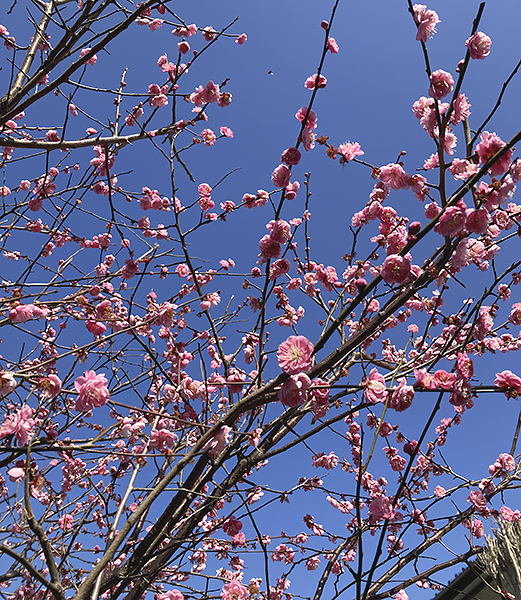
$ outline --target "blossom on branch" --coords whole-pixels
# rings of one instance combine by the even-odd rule
[[[327,83],[327,78],[322,75],[315,74],[309,77],[308,77],[304,85],[308,89],[312,90],[316,88],[321,89],[326,87]]]
[[[385,402],[387,395],[387,391],[384,376],[379,373],[376,368],[373,368],[366,379],[362,381],[365,400],[371,404],[381,403]]]
[[[395,511],[392,505],[391,499],[385,496],[378,496],[372,500],[369,509],[369,513],[371,517],[373,522],[377,522],[383,520],[388,520],[393,519],[395,515]]]
[[[436,24],[440,22],[440,20],[436,12],[432,10],[427,10],[426,5],[416,4],[413,7],[414,19],[418,27],[416,38],[419,41],[426,42],[431,35],[436,32]]]
[[[405,282],[409,276],[411,269],[411,261],[406,257],[396,254],[392,254],[387,256],[382,266],[381,271],[382,278],[389,284],[401,284]]]
[[[454,84],[454,80],[451,74],[440,69],[433,72],[430,76],[430,86],[428,92],[431,97],[437,100],[441,100],[452,91]]]
[[[481,141],[477,144],[476,149],[480,164],[483,165],[506,145],[495,133],[484,131],[480,137]],[[495,176],[501,175],[509,170],[512,161],[513,151],[511,147],[505,154],[490,167],[489,171],[490,175]]]
[[[11,391],[15,389],[17,384],[15,379],[13,373],[6,371],[2,371],[0,374],[0,396],[4,396],[8,395]]]
[[[506,370],[496,374],[496,377],[494,381],[494,385],[498,386],[505,394],[507,398],[517,398],[521,393],[521,378],[520,378],[509,370]]]
[[[358,142],[346,142],[338,146],[338,153],[341,155],[339,160],[340,164],[354,160],[356,157],[365,154]]]
[[[231,439],[231,428],[227,426],[221,426],[217,432],[214,435],[207,443],[204,448],[205,452],[206,450],[212,458],[216,458],[220,454]]]
[[[84,373],[84,376],[77,377],[74,383],[76,389],[79,395],[75,404],[75,410],[82,412],[86,412],[91,410],[96,407],[100,407],[106,404],[110,396],[108,388],[108,382],[104,374],[96,374],[96,371],[89,370]]]
[[[233,580],[228,583],[224,585],[221,591],[221,596],[222,600],[243,600],[247,595],[247,588],[237,580]]]
[[[281,388],[277,393],[277,397],[282,404],[290,408],[300,406],[306,402],[308,398],[307,391],[311,385],[311,381],[305,373],[298,373],[300,374],[293,375],[285,381]]]
[[[314,348],[313,343],[303,336],[291,336],[285,341],[280,344],[277,353],[277,359],[279,367],[286,373],[293,375],[308,370],[312,365],[312,355]]]
[[[21,409],[12,414],[4,416],[4,422],[0,427],[0,439],[10,435],[14,435],[19,445],[26,445],[32,437],[35,422],[32,417],[34,410],[24,404]]]
[[[491,38],[482,32],[476,32],[465,42],[465,46],[468,48],[471,58],[474,59],[482,60],[489,55],[491,46]]]

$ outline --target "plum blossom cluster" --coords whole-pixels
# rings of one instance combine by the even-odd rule
[[[418,29],[416,37],[417,41],[427,42],[428,38],[436,32],[436,26],[440,21],[437,13],[431,9],[427,9],[427,5],[415,4],[413,6],[414,16],[414,20],[417,25]]]
[[[282,252],[282,246],[286,244],[290,239],[291,235],[291,224],[281,219],[270,221],[266,226],[270,233],[262,237],[259,243],[260,254],[259,259],[257,264],[261,265],[272,259],[276,259],[280,257]],[[270,279],[276,279],[283,274],[288,273],[290,269],[290,265],[288,259],[282,259],[273,263],[272,268],[273,270]]]
[[[78,397],[75,404],[76,411],[86,412],[99,407],[103,406],[108,402],[110,395],[108,388],[108,382],[104,374],[96,374],[95,371],[90,370],[85,372],[84,376],[77,377],[74,383],[76,389],[78,393]]]
[[[48,317],[51,311],[47,307],[31,304],[19,304],[9,311],[9,318],[12,323],[24,323],[32,319],[44,319]]]

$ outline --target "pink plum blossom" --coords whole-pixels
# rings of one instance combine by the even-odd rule
[[[76,401],[75,407],[77,411],[86,412],[91,410],[96,407],[100,407],[106,404],[109,398],[108,382],[104,374],[96,374],[95,371],[89,370],[75,380],[75,387],[79,395]]]
[[[471,59],[477,59],[482,60],[489,55],[492,41],[491,41],[490,37],[483,33],[478,31],[471,36],[465,43],[465,45],[468,49],[470,54]]]
[[[451,165],[448,170],[453,175],[454,179],[459,180],[465,180],[479,170],[478,164],[472,163],[465,159],[454,159]]]
[[[335,54],[339,52],[339,47],[336,41],[333,37],[328,37],[326,44],[328,49],[331,53]]]
[[[443,487],[439,486],[436,486],[435,490],[434,488],[434,492],[436,496],[438,499],[442,498],[446,495],[446,491]]]
[[[201,32],[203,39],[208,42],[213,40],[215,37],[216,33],[217,33],[213,27],[209,26],[206,26]]]
[[[472,503],[475,508],[478,512],[480,514],[486,513],[488,509],[487,508],[487,501],[484,495],[480,491],[476,490],[472,490],[469,495],[467,499],[468,502]]]
[[[229,138],[233,138],[234,136],[233,132],[230,128],[226,127],[222,126],[224,127],[220,127],[220,132],[222,136]],[[220,107],[219,101],[217,103]]]
[[[176,305],[169,302],[166,302],[160,306],[158,318],[158,322],[163,326],[167,327],[171,327],[174,323],[175,317],[175,311],[177,307]]]
[[[296,182],[291,183],[286,186],[286,190],[285,197],[288,200],[292,200],[295,198],[300,187],[300,183],[298,181],[294,181]]]
[[[463,521],[463,525],[468,528],[474,538],[479,539],[484,535],[484,528],[482,520],[474,518],[470,521],[467,519]]]
[[[465,94],[459,93],[453,104],[453,112],[450,117],[450,121],[454,126],[468,118],[470,114],[470,108],[471,106]]]
[[[0,372],[0,396],[5,396],[9,394],[17,385],[13,373],[4,371]]]
[[[374,521],[379,521],[384,520],[393,519],[395,515],[395,511],[392,505],[391,499],[385,496],[378,496],[372,500],[369,509],[369,513],[373,520]]]
[[[479,340],[483,340],[488,333],[492,330],[494,323],[493,318],[491,314],[491,306],[482,306],[479,311],[478,316],[478,320],[474,328],[474,337]]]
[[[365,400],[371,404],[384,403],[387,397],[387,391],[384,376],[379,373],[376,368],[373,368],[366,379],[363,382],[364,394]]]
[[[289,223],[280,219],[276,221],[270,221],[266,226],[270,232],[270,237],[276,242],[280,244],[284,244],[288,241],[291,236],[291,227]]]
[[[46,307],[42,307],[44,308],[31,304],[26,305],[20,304],[9,311],[9,319],[14,323],[24,323],[34,318],[38,319],[41,318],[45,318],[49,315],[49,311]]]
[[[148,88],[149,100],[149,105],[154,108],[167,106],[168,102],[168,99],[166,95],[168,88],[167,86],[162,86],[161,88],[156,84],[150,84]]]
[[[315,112],[307,107],[301,107],[297,112],[295,116],[300,122],[304,122],[306,119],[306,128],[313,129],[317,128],[317,117]]]
[[[427,170],[431,170],[435,168],[439,165],[439,158],[438,153],[433,153],[424,163],[424,169]]]
[[[510,171],[511,176],[514,183],[521,181],[521,160],[517,159],[511,166]],[[21,188],[22,186],[23,181],[20,185]]]
[[[202,99],[203,103],[210,103],[217,102],[220,97],[220,91],[219,86],[210,80],[205,86],[202,92]]]
[[[443,370],[437,370],[434,375],[435,389],[440,387],[445,390],[450,390],[454,383],[456,376],[454,373],[448,373]]]
[[[316,137],[315,133],[313,132],[311,128],[306,126],[303,131],[301,136],[299,139],[302,143],[305,150],[308,151],[312,150],[315,147]]]
[[[226,445],[231,439],[231,428],[227,426],[221,426],[219,429],[204,447],[204,450],[208,452],[212,458],[216,458],[224,449]]]
[[[97,61],[97,57],[98,56],[94,55],[88,59],[85,64],[90,65],[92,66],[96,64]],[[88,47],[83,49],[80,52],[80,58],[83,58],[87,53],[91,51],[91,49],[92,48]]]
[[[190,273],[189,266],[183,263],[178,265],[175,270],[178,276],[182,278],[187,277]]]
[[[59,518],[58,523],[60,528],[65,531],[72,528],[74,519],[72,515],[68,514],[66,514]]]
[[[4,417],[4,422],[0,427],[0,439],[10,435],[14,435],[19,445],[26,445],[32,437],[35,422],[32,418],[33,414],[33,409],[25,405],[16,412]]]
[[[413,5],[414,19],[418,27],[416,38],[419,41],[426,42],[431,35],[436,32],[435,25],[440,22],[440,20],[436,12],[432,10],[427,10],[426,5],[417,4]]]
[[[121,270],[121,277],[125,280],[129,280],[133,278],[139,271],[139,265],[136,260],[130,259],[125,259],[125,264]]]
[[[207,311],[213,306],[215,306],[220,303],[221,299],[219,294],[216,292],[210,294],[207,294],[200,303],[200,307],[202,311]]]
[[[395,163],[391,163],[380,168],[378,172],[378,178],[385,184],[389,185],[393,190],[406,189],[410,188],[410,182],[411,176],[405,172],[400,164]]]
[[[521,303],[513,303],[511,311],[508,320],[512,324],[517,326],[521,325]]]
[[[291,264],[287,258],[283,258],[276,261],[270,266],[269,277],[270,281],[273,281],[286,274],[291,270]]]
[[[242,203],[249,209],[260,207],[264,206],[267,202],[269,198],[269,193],[263,190],[258,190],[257,195],[249,194],[244,194],[242,198]]]
[[[457,355],[457,373],[462,377],[467,380],[471,379],[474,373],[474,367],[472,359],[465,353],[460,353],[460,351]]]
[[[281,156],[281,162],[290,165],[298,165],[301,159],[301,154],[299,150],[294,147],[290,147],[283,152]]]
[[[211,147],[215,145],[216,139],[215,133],[210,129],[206,128],[201,132],[201,137],[205,146],[207,146]]]
[[[10,481],[18,483],[24,479],[25,475],[25,470],[23,466],[15,466],[8,470],[7,472]],[[17,465],[19,462],[23,462],[21,461],[17,461]]]
[[[155,599],[156,600],[184,600],[184,596],[179,590],[175,589],[176,590],[170,590],[164,593],[160,594],[156,594]]]
[[[102,322],[98,321],[91,320],[87,320],[85,324],[87,330],[91,333],[96,336],[100,336],[104,333],[106,332],[107,328]]]
[[[291,172],[289,168],[285,165],[281,163],[273,172],[271,178],[273,184],[278,188],[285,188],[289,184],[291,176]]]
[[[276,242],[270,235],[266,235],[262,237],[259,243],[259,247],[261,251],[260,259],[262,265],[266,260],[280,257],[281,251],[282,251],[280,243]]]
[[[248,592],[246,587],[243,584],[236,580],[233,580],[228,583],[224,585],[221,591],[221,596],[222,600],[244,600],[246,597]]]
[[[60,140],[60,138],[57,131],[55,130],[50,130],[46,132],[46,137],[47,141],[54,142],[59,142]]]
[[[322,75],[314,74],[307,79],[304,85],[307,89],[311,89],[312,90],[316,88],[320,89],[326,87],[327,83],[327,79]]]
[[[247,40],[247,36],[244,32],[243,34],[239,35],[237,39],[236,38],[236,43],[239,45],[243,45]]]
[[[449,401],[454,406],[463,406],[470,409],[473,405],[472,394],[472,389],[468,380],[460,376],[457,376],[450,390],[451,391]]]
[[[513,510],[506,506],[502,506],[499,512],[503,520],[509,522],[518,522],[521,518],[521,514],[519,510]]]
[[[506,145],[495,133],[484,131],[481,135],[481,140],[476,147],[476,151],[481,165],[483,165]],[[513,149],[509,149],[505,154],[490,167],[489,171],[490,175],[495,176],[501,175],[508,171],[512,161]]]
[[[340,164],[354,160],[356,157],[364,154],[359,143],[357,142],[346,142],[338,146],[338,153],[341,155],[339,160]]]
[[[243,526],[242,522],[232,515],[223,523],[222,528],[225,533],[231,537],[237,534],[241,530]]]
[[[240,393],[243,389],[246,378],[245,374],[235,368],[231,368],[228,377],[226,381],[228,390],[230,394],[236,393]]]
[[[478,209],[473,209],[468,212],[467,215],[465,227],[469,232],[478,234],[482,234],[486,232],[490,221],[490,214],[486,208],[482,208]]]
[[[431,97],[437,100],[441,100],[452,91],[454,84],[454,80],[451,74],[440,69],[430,74],[430,86],[428,92]]]
[[[311,384],[311,381],[305,373],[297,373],[299,374],[293,375],[286,380],[277,394],[277,397],[283,405],[291,408],[299,406],[303,404],[307,401],[307,391]]]
[[[290,336],[283,342],[279,346],[277,353],[277,359],[279,367],[286,373],[293,375],[308,370],[312,365],[313,360],[312,356],[314,348],[313,343],[304,336]]]
[[[155,31],[161,27],[163,23],[163,20],[158,18],[155,18],[157,19],[153,19],[149,24],[148,22],[148,26],[151,31]]]
[[[496,460],[494,464],[489,466],[489,471],[490,475],[496,477],[507,474],[514,470],[516,465],[515,460],[510,454],[502,453]]]
[[[136,125],[137,121],[143,114],[143,109],[139,107],[136,107],[131,114],[128,115],[125,119],[125,121],[128,126],[132,126]]]
[[[335,468],[339,463],[339,459],[334,452],[331,451],[328,455],[321,453],[317,455],[313,456],[312,461],[313,466],[317,468],[324,468],[327,470],[331,470]]]
[[[505,394],[507,398],[517,398],[521,393],[521,378],[520,378],[509,370],[504,371],[496,374],[496,377],[494,381],[494,385],[498,386]]]
[[[465,228],[467,217],[466,210],[466,206],[462,200],[455,205],[447,208],[440,218],[434,229],[436,232],[445,237],[447,236],[451,237],[461,232]]]
[[[190,50],[190,46],[188,42],[184,41],[178,43],[178,49],[181,55],[182,54],[187,54]]]
[[[399,386],[397,387],[389,398],[388,407],[398,412],[402,412],[411,406],[415,393],[413,387],[406,385],[406,379],[402,378],[399,383]]]
[[[58,376],[54,374],[50,374],[46,377],[42,377],[39,382],[39,386],[41,390],[41,398],[54,399],[60,392],[62,388],[62,382]]]
[[[381,271],[382,278],[389,284],[400,284],[406,281],[409,276],[411,269],[411,263],[409,259],[398,254],[392,254],[387,256],[382,266]]]
[[[160,451],[165,452],[174,445],[175,441],[177,438],[176,434],[172,432],[167,429],[161,428],[163,429],[153,429],[150,436],[149,448],[156,449]]]
[[[172,34],[177,37],[191,37],[191,36],[196,34],[197,32],[197,27],[195,24],[191,24],[187,26],[179,26],[175,28],[177,29],[172,30]]]

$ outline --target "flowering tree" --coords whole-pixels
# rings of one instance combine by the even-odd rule
[[[247,38],[230,24],[203,27],[183,21],[170,0],[118,3],[113,0],[14,0],[11,10],[21,30],[26,8],[32,6],[24,40],[0,25],[4,45],[0,145],[2,149],[2,242],[1,487],[3,510],[0,531],[2,596],[10,598],[136,599],[154,595],[158,600],[308,597],[407,598],[407,587],[438,588],[438,573],[473,557],[489,516],[517,522],[521,515],[506,499],[519,482],[518,439],[521,421],[505,428],[504,448],[492,465],[478,465],[463,474],[443,452],[447,441],[457,437],[476,400],[494,392],[498,408],[521,393],[521,378],[506,368],[487,381],[474,369],[493,353],[520,350],[521,302],[514,302],[521,271],[517,248],[521,208],[512,201],[521,168],[513,148],[521,133],[509,132],[509,142],[486,128],[508,86],[485,121],[470,124],[470,99],[462,92],[466,74],[491,52],[491,39],[480,30],[484,3],[479,8],[455,70],[431,69],[428,46],[440,17],[426,6],[404,2],[429,79],[412,109],[434,151],[405,170],[402,155],[385,165],[369,164],[359,142],[330,143],[326,132],[318,137],[314,101],[327,85],[322,66],[340,51],[331,29],[339,0],[316,33],[324,38],[317,71],[305,81],[310,100],[296,112],[294,141],[281,141],[282,158],[271,174],[272,188],[225,200],[226,173],[212,186],[192,175],[191,158],[204,146],[214,153],[234,134],[229,127],[208,127],[233,101],[226,81],[198,80],[199,59],[220,44],[243,44]],[[311,242],[311,174],[299,172],[302,154],[312,150],[373,177],[367,200],[353,210],[345,256],[319,261]],[[98,73],[111,48],[140,26],[147,34],[147,89],[130,90],[124,69],[118,81]],[[268,232],[240,249],[235,260],[218,255],[223,226],[237,233],[252,210]],[[142,167],[140,153],[154,153],[154,173]],[[412,202],[424,212],[422,221],[410,219]],[[167,54],[155,44],[168,29]],[[392,207],[405,196],[408,209]]]

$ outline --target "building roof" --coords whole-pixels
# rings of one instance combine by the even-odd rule
[[[475,598],[481,600],[497,600],[500,596],[496,593],[487,585],[487,581],[491,581],[492,578],[484,573],[483,569],[474,561],[446,586],[441,592],[435,596],[435,600],[467,600],[470,598]]]

